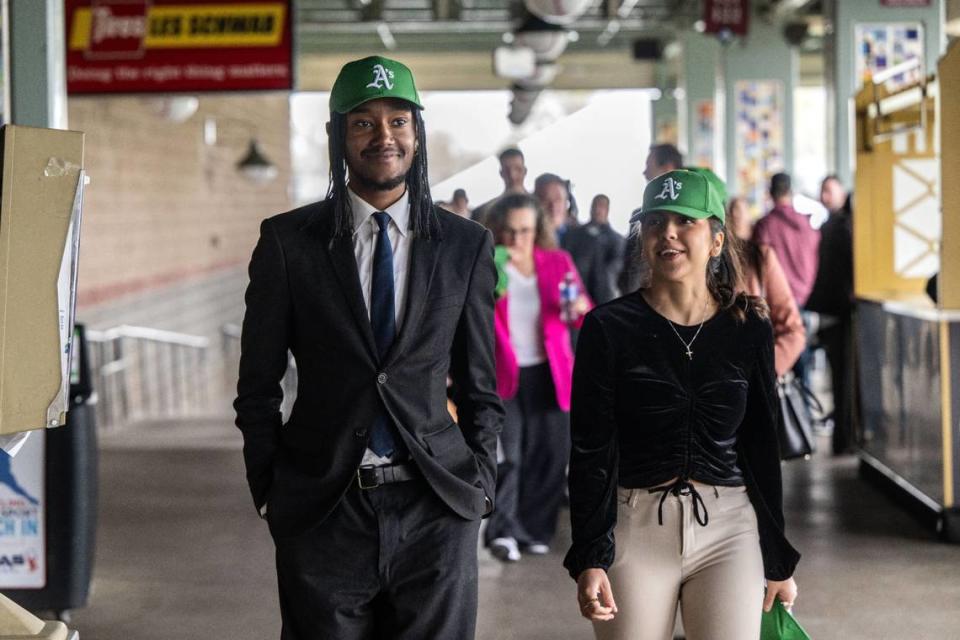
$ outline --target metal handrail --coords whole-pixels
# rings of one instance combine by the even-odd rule
[[[298,378],[297,365],[292,353],[288,352],[288,366],[281,383],[283,394],[281,406],[281,412],[284,422],[288,419],[294,402],[297,396]],[[224,356],[229,366],[237,367],[240,353],[239,345],[242,331],[240,326],[235,324],[224,324],[221,328],[221,334]]]
[[[210,340],[206,337],[180,333],[152,328],[127,325],[122,325],[102,331],[88,330],[89,340],[103,342],[120,338],[130,338],[155,341],[195,348],[208,348]]]
[[[95,384],[99,399],[96,410],[98,427],[105,431],[113,430],[134,422],[158,418],[177,419],[207,414],[212,410],[210,389],[211,369],[208,356],[210,340],[204,337],[145,327],[122,325],[102,331],[88,330],[87,336],[90,346],[91,368],[96,377]]]

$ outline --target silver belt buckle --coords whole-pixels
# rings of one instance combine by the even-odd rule
[[[379,487],[381,483],[377,481],[376,471],[376,467],[372,465],[368,465],[366,466],[360,466],[357,471],[358,484],[361,490],[367,490]],[[374,473],[369,474],[373,479],[373,484],[365,484],[364,479],[364,471],[371,471]]]

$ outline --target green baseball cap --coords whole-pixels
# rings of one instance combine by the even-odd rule
[[[423,109],[411,70],[401,63],[381,56],[372,56],[347,63],[341,70],[332,88],[330,98],[330,111],[345,114],[368,101],[381,98],[393,98],[405,100]]]
[[[711,186],[715,189],[721,200],[725,204],[728,198],[727,188],[725,182],[714,172],[710,169],[705,167],[692,167],[683,167],[683,169],[697,173],[705,177],[710,182]]]
[[[631,221],[641,221],[645,214],[655,211],[669,211],[697,219],[715,217],[722,222],[726,221],[723,201],[710,180],[699,172],[687,170],[674,170],[658,176],[649,182],[644,191],[642,208],[634,214]]]

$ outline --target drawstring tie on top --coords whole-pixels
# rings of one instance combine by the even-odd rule
[[[698,524],[702,526],[707,526],[709,517],[704,500],[696,488],[689,480],[678,478],[674,483],[654,488],[648,490],[649,494],[661,493],[661,497],[659,501],[658,510],[658,522],[661,527],[663,524],[663,505],[668,495],[673,495],[677,497],[688,495],[692,497],[694,516]]]

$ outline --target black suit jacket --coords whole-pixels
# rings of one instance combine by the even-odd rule
[[[435,492],[454,512],[467,519],[478,519],[488,512],[495,492],[496,444],[504,413],[495,384],[493,317],[496,276],[491,235],[479,225],[435,207],[440,231],[432,238],[414,237],[411,247],[406,306],[397,338],[385,358],[379,359],[361,289],[351,237],[334,238],[332,205],[326,200],[267,219],[261,224],[260,237],[251,259],[242,336],[236,423],[243,433],[247,478],[256,508],[269,503],[267,517],[274,536],[290,535],[322,521],[335,507],[356,476],[375,415],[383,405],[392,416],[414,462]],[[282,379],[290,349],[298,367],[298,394],[287,424],[281,424]],[[447,411],[446,387],[448,372],[456,383],[459,426]]]
[[[562,247],[570,253],[588,293],[598,306],[613,299],[619,295],[615,286],[618,273],[621,266],[625,240],[608,225],[599,225],[591,222],[571,229],[564,235]]]

